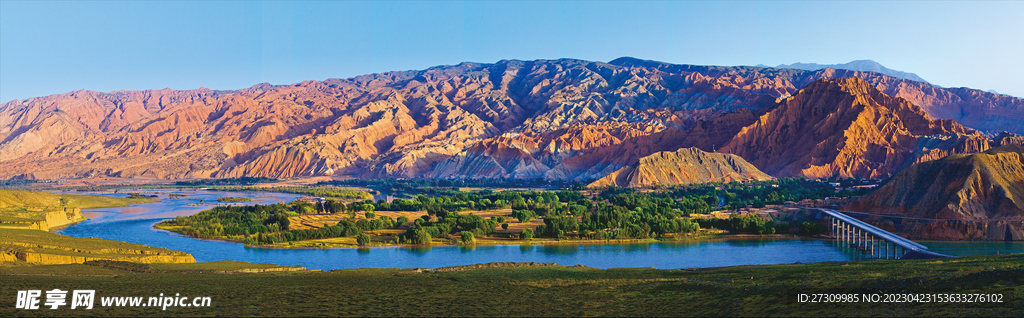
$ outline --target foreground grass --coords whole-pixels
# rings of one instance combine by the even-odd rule
[[[775,315],[798,316],[1019,316],[1024,308],[1024,254],[998,257],[972,257],[938,260],[848,262],[674,270],[643,269],[639,268],[601,270],[582,267],[498,267],[445,271],[420,271],[404,269],[358,269],[329,272],[291,272],[248,274],[168,273],[144,273],[85,265],[21,267],[0,267],[0,316],[23,315],[172,315],[290,316],[307,315],[348,316],[601,316],[754,316]],[[106,308],[98,306],[92,310],[46,309],[31,311],[13,309],[17,289],[97,289],[97,296],[155,296],[159,293],[179,293],[183,296],[212,296],[212,308]],[[799,303],[796,297],[801,293],[1002,293],[1004,303]],[[56,276],[27,275],[38,272]],[[212,266],[239,266],[232,263]]]

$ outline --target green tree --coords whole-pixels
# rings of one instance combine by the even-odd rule
[[[429,233],[425,229],[421,227],[415,227],[409,229],[406,234],[407,234],[407,238],[411,244],[431,244],[431,237]]]
[[[488,199],[481,199],[479,202],[478,206],[481,210],[485,210],[490,208],[492,204],[492,201]]]
[[[820,234],[824,232],[824,228],[821,224],[813,222],[802,222],[799,228],[801,233],[805,235],[813,235]]]
[[[356,241],[357,241],[358,246],[365,246],[369,244],[370,242],[370,238],[367,234],[360,233],[357,237]]]
[[[507,230],[509,226],[509,224],[507,223],[502,223],[501,226],[503,230]]]
[[[536,216],[533,211],[527,210],[514,210],[513,209],[512,214],[513,217],[518,219],[520,223],[526,223],[533,219]]]
[[[473,232],[467,231],[463,231],[459,234],[461,235],[461,239],[464,244],[470,244],[474,242],[474,236]]]
[[[522,240],[529,240],[533,238],[534,237],[534,233],[533,230],[529,229],[522,229],[520,236]]]
[[[370,226],[370,222],[365,219],[358,219],[355,224],[360,230],[365,231],[372,230]]]

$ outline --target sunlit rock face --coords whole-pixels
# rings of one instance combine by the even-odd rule
[[[171,179],[251,176],[281,178],[323,175],[390,177],[598,179],[655,153],[691,147],[718,152],[743,129],[782,106],[802,88],[823,78],[862,77],[873,87],[916,106],[933,118],[953,118],[977,129],[1020,133],[1021,99],[966,89],[945,89],[879,74],[827,69],[812,72],[788,69],[676,65],[625,58],[606,63],[572,60],[502,61],[491,64],[464,63],[418,71],[394,72],[277,86],[263,84],[235,91],[191,90],[116,91],[109,93],[79,91],[0,104],[0,178],[57,179],[102,176]],[[809,175],[877,175],[893,172],[901,155],[840,159],[837,167],[787,169],[740,154],[764,172]],[[949,125],[930,142],[936,145],[908,157],[934,159],[946,154],[983,150],[989,141]],[[928,125],[916,122],[904,126]]]
[[[956,155],[913,165],[901,171],[879,189],[848,205],[844,209],[875,214],[912,218],[899,220],[901,232],[915,238],[938,239],[950,239],[1021,240],[1024,229],[1024,148],[1016,145],[1010,145],[971,155]],[[883,222],[884,217],[876,217],[878,222]]]
[[[589,187],[603,187],[607,186],[628,187],[645,187],[695,184],[711,182],[725,182],[755,180],[769,180],[774,178],[762,172],[739,156],[727,154],[705,152],[695,147],[679,149],[673,152],[668,151],[657,153],[641,158],[637,164],[624,167],[590,184]]]
[[[989,139],[977,132],[970,131],[952,120],[933,120],[920,108],[906,100],[885,95],[869,83],[858,78],[823,79],[810,84],[743,129],[719,151],[736,154],[747,159],[764,172],[777,176],[885,178],[913,162],[931,160],[952,153],[972,153],[989,149]]]

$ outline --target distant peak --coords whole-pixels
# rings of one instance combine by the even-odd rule
[[[843,69],[864,72],[875,72],[898,78],[927,83],[927,81],[913,73],[894,70],[885,67],[876,61],[866,59],[862,60],[856,60],[843,64],[832,64],[828,65],[813,63],[796,63],[787,65],[783,64],[779,65],[775,68],[785,68],[806,70],[811,71],[815,71],[826,68]]]
[[[855,60],[848,63],[846,64],[859,64],[874,65],[881,66],[881,64],[875,61],[869,59],[866,59],[862,60]]]
[[[642,64],[646,62],[652,62],[652,61],[640,59],[632,57],[621,57],[608,62],[610,64],[620,66],[630,66],[635,65]]]

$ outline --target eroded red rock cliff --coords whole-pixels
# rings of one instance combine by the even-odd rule
[[[275,86],[265,83],[237,91],[189,90],[116,91],[109,93],[81,91],[5,103],[0,108],[0,178],[64,179],[97,175],[158,178],[289,177],[332,175],[404,177],[597,179],[654,153],[695,146],[707,152],[722,147],[743,129],[807,85],[823,78],[853,76],[866,79],[872,86],[905,98],[937,118],[949,115],[965,121],[982,118],[974,128],[1020,132],[1021,100],[969,89],[945,89],[871,73],[824,70],[814,72],[771,68],[675,65],[625,58],[606,63],[571,60],[503,61],[492,64],[465,63],[418,71],[396,72]],[[947,154],[982,150],[989,140],[961,132],[963,128],[947,125],[932,129],[939,133],[916,159],[934,159]],[[882,151],[867,149],[871,156],[850,159],[838,155],[834,167],[807,170],[810,175],[874,175],[887,173],[899,158],[875,157]],[[782,170],[772,158],[764,170],[794,174],[804,170]],[[910,147],[888,131],[884,135],[894,145]],[[923,120],[903,113],[894,112],[902,120]],[[908,121],[904,129],[930,124]]]
[[[901,171],[879,189],[863,197],[843,209],[880,215],[870,220],[876,223],[888,223],[893,228],[914,238],[935,239],[954,239],[1019,240],[1024,239],[1024,148],[1016,145],[1010,145],[971,155],[954,155],[938,160],[916,164]],[[893,216],[899,218],[889,219],[880,216]]]

